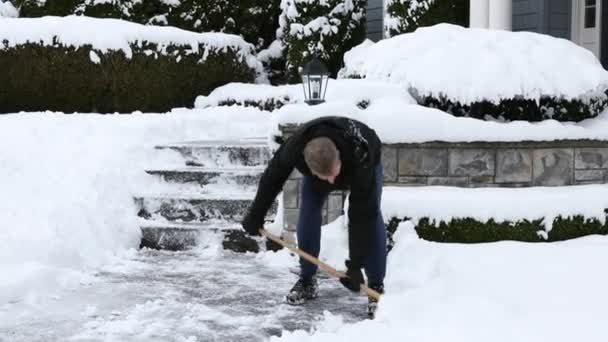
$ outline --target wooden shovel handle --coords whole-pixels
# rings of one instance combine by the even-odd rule
[[[346,277],[346,275],[344,272],[340,272],[336,270],[330,266],[311,255],[299,249],[293,245],[289,243],[270,233],[264,229],[259,229],[260,234],[297,254],[306,260],[316,265],[321,269],[327,273],[337,278]],[[376,290],[371,289],[365,284],[361,284],[361,290],[371,297],[379,301],[380,295]]]

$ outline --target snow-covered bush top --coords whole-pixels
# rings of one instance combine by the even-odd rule
[[[340,73],[340,77],[361,77],[398,83],[412,89],[420,95],[442,97],[465,104],[486,100],[496,103],[502,99],[522,98],[538,100],[541,96],[553,96],[568,99],[583,98],[587,95],[605,91],[608,86],[608,73],[592,53],[570,41],[530,32],[516,32],[480,29],[471,29],[449,24],[440,24],[430,27],[420,28],[413,33],[404,34],[375,43],[367,42],[353,49],[344,56],[345,66]]]
[[[155,43],[158,49],[155,53],[167,54],[167,46],[188,46],[193,53],[198,53],[201,46],[208,51],[221,51],[229,48],[237,52],[240,58],[244,58],[249,66],[261,72],[261,64],[253,55],[253,46],[238,36],[220,33],[196,33],[171,27],[146,26],[116,19],[101,19],[77,16],[66,17],[18,18],[3,19],[0,24],[0,50],[27,43],[36,43],[44,45],[58,45],[79,47],[85,45],[90,45],[96,50],[103,52],[110,50],[122,50],[129,59],[132,55],[131,44]]]
[[[255,0],[111,0],[65,0],[57,1],[35,0],[14,0],[21,8],[22,17],[65,16],[74,14],[95,17],[121,19],[148,25],[172,26],[195,32],[220,32],[234,34],[240,34],[247,41],[255,45],[257,49],[266,48],[275,39],[279,10],[279,1]]]
[[[18,17],[18,10],[13,6],[11,2],[6,1],[5,3],[1,0],[0,1],[0,18],[10,17]]]
[[[231,83],[224,86],[217,88],[207,96],[200,96],[196,99],[195,108],[205,108],[228,104],[253,105],[263,109],[265,104],[281,104],[271,109],[276,109],[280,106],[292,103],[305,103],[302,84],[276,86],[236,83]],[[376,100],[384,98],[396,98],[411,104],[415,103],[414,99],[410,97],[406,90],[396,85],[365,80],[352,80],[348,79],[338,80],[331,79],[328,84],[326,102],[348,102],[353,105],[372,104]]]

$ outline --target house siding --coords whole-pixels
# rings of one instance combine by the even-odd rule
[[[529,31],[542,33],[544,20],[544,4],[545,0],[514,0],[512,9],[513,13],[512,27],[513,31]]]
[[[545,27],[543,32],[552,36],[561,38],[570,39],[571,33],[571,20],[572,0],[545,0],[546,15],[545,20]]]
[[[513,31],[528,31],[546,34],[556,37],[569,39],[571,30],[571,0],[513,0]]]
[[[383,0],[368,0],[367,11],[367,37],[373,41],[378,41],[382,39],[383,35]]]

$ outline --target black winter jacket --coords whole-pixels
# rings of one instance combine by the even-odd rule
[[[350,190],[348,215],[349,219],[349,253],[351,261],[356,267],[362,267],[367,256],[376,218],[380,211],[376,199],[376,185],[375,176],[376,168],[381,158],[381,143],[374,130],[359,121],[342,117],[322,117],[305,124],[283,143],[274,155],[262,176],[255,198],[244,220],[258,227],[262,227],[265,216],[270,207],[294,168],[306,176],[312,177],[314,189],[321,192],[329,192],[333,190]],[[338,149],[342,165],[340,173],[332,184],[313,175],[304,160],[303,151],[307,143],[314,138],[323,136],[331,139]]]

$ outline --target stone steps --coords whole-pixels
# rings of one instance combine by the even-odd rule
[[[137,207],[139,217],[147,219],[162,217],[165,220],[175,222],[204,222],[210,220],[222,220],[232,222],[240,222],[249,207],[253,197],[243,198],[239,195],[231,198],[227,193],[223,198],[219,195],[192,197],[187,197],[180,194],[168,195],[148,196],[135,196],[134,200]],[[268,212],[267,219],[272,219],[276,213],[277,205],[275,203]]]
[[[185,164],[174,167],[164,167],[148,169],[144,171],[159,178],[158,188],[151,187],[155,192],[135,195],[134,199],[138,212],[142,234],[141,246],[158,249],[179,250],[191,248],[211,237],[213,233],[221,234],[223,248],[239,252],[252,251],[256,253],[259,249],[259,242],[247,236],[242,229],[240,223],[255,195],[259,181],[271,154],[266,138],[250,138],[231,141],[196,141],[156,146],[156,150],[171,150],[179,152]],[[277,208],[276,202],[267,215],[266,220],[273,220]]]
[[[203,167],[225,167],[233,165],[240,166],[265,166],[271,157],[271,152],[268,146],[268,141],[264,138],[250,138],[231,141],[222,140],[186,142],[155,146],[159,150],[171,150],[179,152],[185,160],[185,165]]]
[[[225,249],[231,250],[237,252],[259,252],[259,243],[245,234],[238,223],[217,221],[181,223],[141,220],[140,222],[140,226],[142,233],[140,248],[149,248],[178,251],[188,249],[199,245],[204,239],[209,237],[207,233],[213,233],[222,234],[222,244]]]
[[[240,186],[255,186],[258,184],[264,169],[260,167],[224,168],[192,167],[186,167],[186,168],[146,170],[145,172],[149,174],[159,176],[162,181],[170,183],[189,184],[193,183],[203,186],[211,184],[226,183],[231,183]]]

